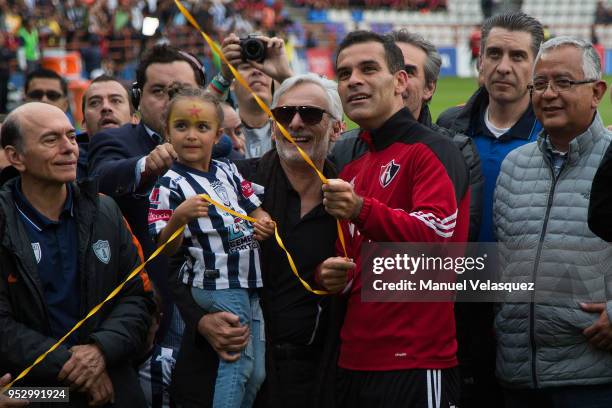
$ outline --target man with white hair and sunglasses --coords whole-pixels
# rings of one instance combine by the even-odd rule
[[[259,392],[257,406],[284,407],[289,400],[292,407],[314,407],[323,366],[331,360],[324,357],[324,347],[334,334],[331,321],[332,306],[330,297],[315,295],[304,288],[291,269],[285,253],[273,239],[262,243],[262,276],[264,283],[261,294],[261,303],[266,326],[266,381]],[[260,157],[235,162],[244,178],[253,182],[257,194],[264,193],[262,205],[275,221],[286,248],[291,254],[301,277],[315,288],[314,273],[318,265],[334,254],[337,232],[335,219],[324,210],[321,183],[316,173],[303,159],[294,145],[284,138],[278,124],[274,123],[271,130],[277,146]],[[291,76],[276,90],[271,107],[276,120],[290,133],[299,147],[310,157],[317,168],[328,178],[337,178],[334,168],[326,158],[333,143],[341,133],[343,111],[336,83],[314,74]],[[234,352],[242,343],[223,333],[230,332],[222,327],[217,331],[207,333],[208,350],[183,347],[184,361],[189,362],[190,368],[176,372],[187,372],[192,375],[174,379],[175,394],[188,394],[187,398],[181,398],[181,406],[206,406],[212,395],[213,381],[202,384],[195,372],[214,372],[216,363],[212,349],[221,357],[223,351]]]

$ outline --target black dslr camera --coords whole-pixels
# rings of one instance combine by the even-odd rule
[[[267,46],[265,42],[257,36],[250,34],[245,38],[240,39],[241,55],[242,61],[252,60],[256,62],[262,63],[265,59]]]

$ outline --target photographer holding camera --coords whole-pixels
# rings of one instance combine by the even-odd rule
[[[271,102],[275,81],[280,84],[286,79],[293,75],[286,55],[284,42],[281,38],[252,35],[240,39],[236,34],[232,33],[222,41],[222,51],[228,60],[238,71],[257,95],[269,106]],[[246,158],[260,157],[272,148],[272,132],[271,121],[266,114],[257,104],[254,97],[243,87],[239,85],[233,88],[238,111],[243,127],[246,143]],[[209,91],[224,97],[232,84],[233,76],[227,65],[223,64],[220,73],[213,78],[209,86]]]

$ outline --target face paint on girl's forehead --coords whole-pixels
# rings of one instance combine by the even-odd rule
[[[189,115],[195,118],[198,118],[199,114],[200,113],[202,109],[199,108],[198,109],[194,103],[190,109],[188,109]]]
[[[213,123],[217,122],[216,110],[214,105],[210,103],[191,99],[191,100],[178,100],[173,107],[170,118],[170,122],[173,122],[177,120],[186,120],[192,123],[202,121]]]

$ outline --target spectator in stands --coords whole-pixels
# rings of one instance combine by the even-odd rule
[[[68,88],[66,80],[54,71],[44,68],[39,68],[29,73],[26,77],[24,92],[26,102],[30,102],[37,101],[51,104],[58,107],[64,112],[68,112],[69,107],[68,92]]]
[[[599,0],[596,5],[594,21],[595,24],[609,24],[612,20],[612,13],[610,9],[607,5],[607,1]]]
[[[29,18],[24,18],[17,34],[18,34],[24,54],[26,65],[26,72],[30,72],[37,68],[40,59],[39,38],[39,33],[33,21]]]
[[[481,225],[477,240],[481,242],[494,242],[492,209],[495,184],[503,160],[509,152],[522,145],[536,140],[541,125],[537,120],[533,111],[527,86],[531,79],[533,62],[543,38],[543,27],[537,20],[523,13],[511,13],[492,17],[483,23],[479,68],[484,84],[464,106],[451,108],[441,114],[437,122],[441,126],[469,135],[476,144],[481,160],[484,182]],[[470,374],[474,379],[474,402],[475,406],[489,407],[492,401],[500,401],[501,391],[495,380],[495,341],[492,334],[493,305],[483,305],[473,312],[477,318],[472,319],[463,342],[467,348],[464,360],[471,361]]]
[[[520,243],[520,250],[503,251],[505,276],[525,282],[534,280],[535,284],[534,303],[504,303],[496,310],[495,331],[498,338],[497,375],[504,387],[505,408],[532,407],[583,407],[604,408],[612,405],[612,326],[607,310],[612,312],[609,260],[612,256],[612,247],[593,234],[587,227],[588,199],[596,169],[612,139],[612,133],[606,130],[596,109],[606,91],[598,55],[590,43],[568,37],[556,37],[542,45],[536,58],[531,89],[534,111],[544,129],[538,136],[538,141],[514,149],[503,161],[494,197],[494,216],[497,240],[513,248]]]
[[[9,49],[8,45],[5,39],[6,34],[0,31],[0,115],[8,112],[7,108],[8,98],[8,87],[10,78],[11,68],[10,64],[15,58],[15,53]]]
[[[471,64],[477,74],[478,68],[478,62],[480,54],[481,34],[481,25],[477,23],[470,34],[469,41],[469,46],[471,54]]]
[[[97,73],[101,69],[102,63],[102,51],[100,48],[100,37],[96,34],[85,32],[81,38],[81,45],[78,49],[82,59],[85,71],[87,74],[86,78],[94,78],[93,74]]]
[[[116,78],[106,75],[102,75],[92,81],[86,91],[82,99],[82,104],[83,120],[82,125],[85,132],[78,135],[77,139],[79,146],[79,157],[77,173],[77,180],[86,176],[88,171],[88,145],[91,137],[103,129],[117,128],[132,122],[134,117],[134,110],[129,95],[128,91]]]
[[[481,5],[481,9],[484,19],[489,19],[492,15],[493,8],[493,4],[494,0],[480,0]]]
[[[264,286],[261,293],[263,313],[266,320],[266,363],[267,377],[256,406],[276,408],[287,406],[289,400],[292,407],[314,407],[317,394],[316,382],[321,378],[323,347],[330,332],[327,327],[330,316],[330,298],[313,295],[304,289],[291,270],[285,254],[273,240],[262,242],[262,275]],[[334,254],[334,243],[337,237],[335,220],[323,210],[320,182],[315,172],[303,160],[292,145],[283,138],[277,126],[272,129],[278,146],[261,157],[237,162],[237,166],[245,178],[263,186],[265,190],[262,206],[276,222],[285,244],[293,256],[301,276],[313,285],[314,271],[319,263]],[[317,167],[328,177],[336,177],[333,166],[325,160],[331,141],[340,134],[342,111],[336,83],[311,74],[290,77],[278,89],[272,104],[275,115],[282,125],[297,137],[305,139],[300,145],[310,156]],[[199,313],[188,313],[186,339],[196,336],[199,346],[194,347],[185,340],[178,358],[174,386],[176,400],[184,407],[211,405],[217,354],[222,358],[226,352],[243,350],[243,333],[231,324],[236,316],[219,313],[205,316],[201,307]],[[181,309],[195,309],[183,304],[191,299],[188,293],[176,297]],[[217,319],[215,325],[205,323],[206,319]]]
[[[240,38],[234,34],[230,34],[222,42],[222,50],[228,60],[238,71],[257,95],[268,105],[271,103],[274,84],[274,80],[280,83],[292,75],[286,55],[283,39],[278,38],[258,37],[267,44],[265,56],[263,63],[256,62],[252,60],[243,60],[241,55]],[[236,98],[238,112],[243,125],[246,144],[246,158],[260,157],[272,148],[271,121],[266,114],[259,106],[251,93],[239,84],[234,83],[234,94]],[[215,76],[211,82],[209,89],[220,96],[224,95],[230,87],[233,79],[229,67],[223,64],[220,73]]]
[[[140,242],[147,258],[154,250],[155,246],[148,233],[147,215],[149,206],[148,194],[158,177],[166,172],[177,157],[170,143],[163,143],[162,130],[162,114],[168,101],[167,91],[170,85],[177,81],[191,86],[204,85],[205,79],[203,68],[193,56],[168,45],[158,45],[147,51],[139,63],[136,73],[136,82],[132,88],[133,107],[140,110],[141,122],[137,125],[128,124],[114,129],[105,129],[97,133],[89,142],[89,174],[99,178],[101,192],[110,195],[115,199]],[[171,320],[179,317],[172,312],[173,306],[167,284],[166,259],[158,258],[147,266],[147,270],[160,292],[165,306],[160,336],[164,336],[171,321],[173,322],[171,335],[163,345],[178,349],[183,322]]]
[[[521,11],[523,0],[492,0],[492,16],[503,14],[507,14],[519,12]]]
[[[112,198],[98,195],[95,181],[75,183],[78,152],[75,130],[62,110],[44,103],[28,103],[13,111],[3,124],[0,139],[8,159],[21,175],[7,182],[0,192],[0,226],[3,238],[0,247],[0,262],[5,266],[0,273],[0,366],[11,372],[21,372],[66,334],[85,314],[103,299],[142,262],[135,241]],[[150,311],[153,305],[148,277],[142,272],[126,284],[113,301],[95,314],[76,332],[53,351],[20,382],[20,386],[71,386],[70,400],[71,406],[103,405],[113,400],[117,406],[143,406],[144,399],[130,361],[142,348],[150,320]]]
[[[360,136],[368,141],[369,151],[343,168],[339,179],[330,179],[323,187],[325,208],[329,214],[343,220],[342,228],[350,261],[342,255],[326,259],[318,270],[318,279],[325,288],[333,292],[347,291],[348,306],[341,332],[341,341],[338,362],[337,407],[369,406],[386,407],[404,406],[421,407],[434,398],[440,406],[458,405],[460,380],[457,365],[453,306],[452,302],[430,303],[363,302],[361,298],[362,244],[369,242],[465,242],[468,236],[469,218],[469,173],[461,154],[450,140],[417,123],[405,106],[403,95],[407,88],[408,76],[404,70],[404,58],[401,51],[390,37],[383,37],[371,32],[357,31],[348,34],[338,48],[336,64],[338,86],[345,113],[365,131]]]

